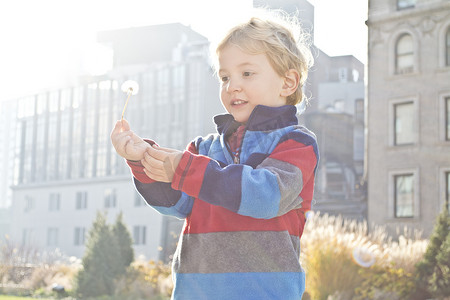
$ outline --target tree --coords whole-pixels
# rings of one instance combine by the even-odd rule
[[[119,261],[120,259],[119,265],[122,274],[126,272],[126,270],[134,260],[134,251],[132,247],[132,239],[129,231],[123,221],[123,215],[121,212],[117,217],[113,228],[112,229],[113,236],[116,238],[118,244],[119,254]]]
[[[441,272],[441,267],[445,267],[445,263],[447,263],[447,270],[448,268],[449,256],[445,257],[445,252],[448,252],[448,243],[450,227],[450,220],[449,213],[445,205],[444,208],[438,217],[437,221],[430,238],[430,242],[424,255],[424,258],[416,266],[418,277],[417,286],[418,284],[418,290],[424,292],[424,294],[428,293],[427,297],[437,293],[437,285],[441,284],[445,285],[445,281],[450,282],[448,271]],[[446,278],[441,276],[447,276]]]
[[[113,295],[115,291],[115,285],[116,281],[126,274],[126,269],[132,261],[134,257],[132,250],[130,255],[131,239],[125,225],[124,225],[120,214],[113,229],[106,222],[106,215],[99,212],[89,232],[84,256],[82,260],[83,269],[76,275],[76,294],[83,298],[96,297],[104,295]]]
[[[447,237],[445,241],[442,245],[439,253],[436,258],[436,266],[430,280],[430,291],[434,297],[442,298],[446,296],[450,295],[450,234],[447,234]]]

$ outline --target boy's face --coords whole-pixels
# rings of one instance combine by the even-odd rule
[[[243,123],[247,121],[255,106],[262,105],[273,107],[278,107],[286,104],[286,97],[280,96],[284,85],[284,78],[278,75],[270,63],[265,54],[252,55],[242,51],[236,46],[231,44],[226,46],[220,51],[218,56],[219,64],[219,70],[218,74],[221,82],[221,101],[226,110],[234,117],[236,121]]]

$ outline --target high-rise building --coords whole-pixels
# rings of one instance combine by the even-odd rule
[[[445,0],[369,0],[369,17],[367,23],[369,31],[368,90],[367,113],[368,117],[367,148],[368,194],[368,218],[370,223],[386,225],[391,232],[395,234],[396,228],[405,226],[422,230],[426,236],[430,234],[436,217],[444,206],[449,205],[450,185],[450,2]]]
[[[82,256],[86,235],[98,211],[106,211],[110,222],[121,212],[133,238],[136,255],[144,255],[148,258],[165,260],[173,251],[176,239],[170,236],[179,234],[181,222],[161,215],[147,206],[135,190],[126,162],[116,154],[111,144],[109,136],[115,121],[120,119],[126,96],[121,90],[121,84],[127,80],[135,80],[139,85],[139,92],[130,99],[125,116],[134,131],[140,136],[153,139],[163,146],[182,149],[196,136],[214,131],[212,116],[222,111],[218,95],[218,82],[214,76],[208,60],[209,43],[205,38],[180,24],[168,24],[100,33],[100,41],[112,43],[115,54],[115,69],[100,78],[83,78],[84,84],[73,88],[51,91],[17,100],[17,109],[9,113],[16,116],[16,133],[12,212],[11,237],[15,242],[47,250],[58,248],[67,255]],[[151,40],[161,32],[170,37],[165,45],[165,39]],[[159,46],[165,51],[150,50]]]

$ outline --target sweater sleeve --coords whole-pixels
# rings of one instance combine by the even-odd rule
[[[315,138],[300,132],[293,132],[277,145],[270,155],[266,156],[256,167],[242,164],[234,164],[223,167],[216,161],[208,157],[185,151],[179,164],[172,182],[172,187],[189,195],[198,198],[211,204],[221,206],[239,214],[256,218],[268,219],[282,215],[293,209],[301,208],[306,210],[310,208],[313,195],[315,169],[318,162],[317,144]]]
[[[137,190],[146,202],[149,205],[162,214],[167,215],[174,216],[181,219],[186,218],[191,211],[193,203],[193,198],[180,191],[174,190],[169,183],[155,181],[148,177],[144,172],[144,167],[140,161],[127,161],[134,178],[133,179],[135,186]],[[147,140],[146,141],[152,145],[154,142]]]

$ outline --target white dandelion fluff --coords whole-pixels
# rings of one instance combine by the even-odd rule
[[[132,80],[127,80],[122,84],[121,89],[123,92],[127,93],[127,97],[122,113],[122,119],[123,121],[124,114],[131,95],[135,95],[137,94],[139,90],[139,86],[138,83]]]
[[[136,95],[137,94],[139,90],[139,86],[138,83],[132,80],[127,80],[122,84],[121,89],[123,92],[127,93],[131,92],[132,95]]]

